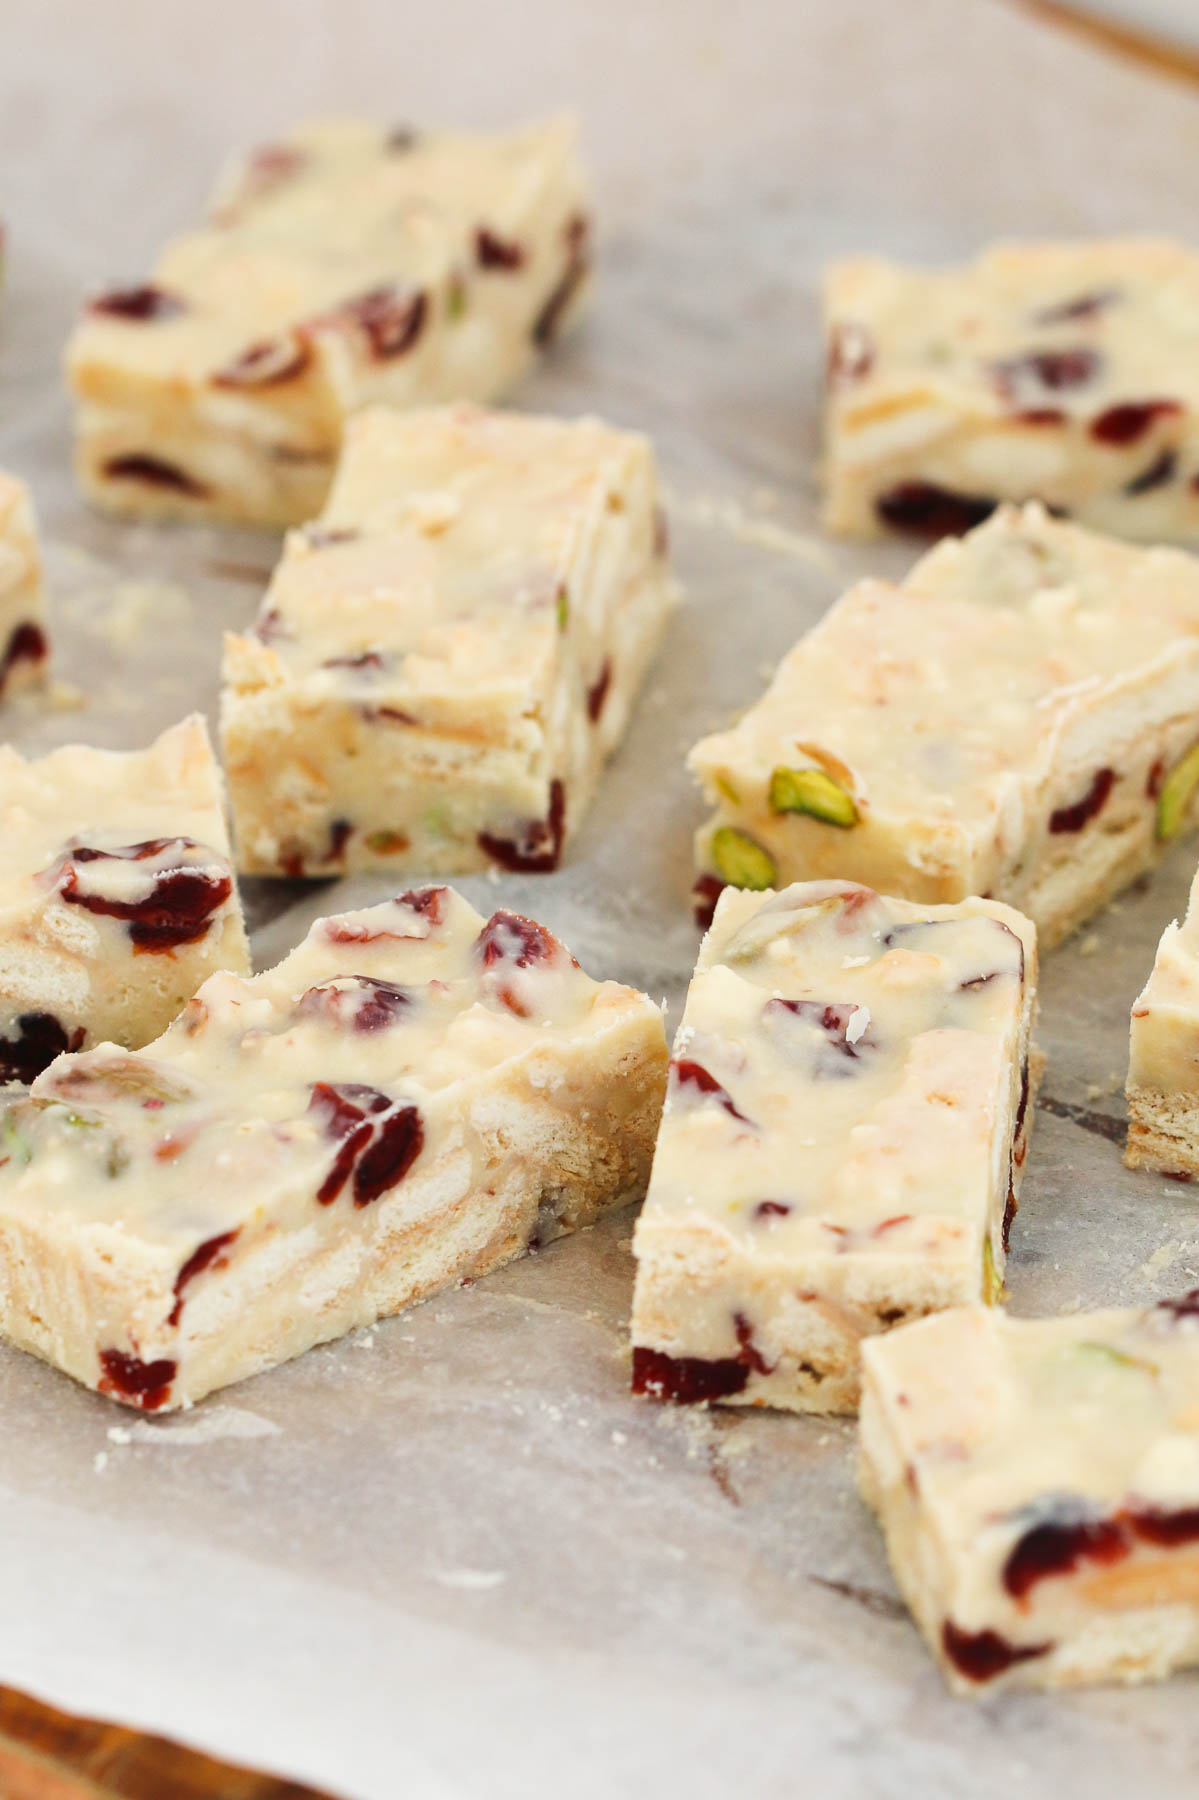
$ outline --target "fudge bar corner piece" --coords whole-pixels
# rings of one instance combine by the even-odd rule
[[[317,875],[365,870],[446,875],[494,867],[523,872],[553,871],[587,809],[603,767],[625,734],[639,689],[677,602],[652,447],[646,437],[590,419],[549,419],[462,404],[424,410],[367,409],[352,421],[329,504],[315,524],[291,535],[253,628],[226,641],[220,718],[240,868],[246,873]]]
[[[321,919],[282,964],[256,977],[214,974],[157,1042],[132,1054],[109,1044],[58,1059],[5,1114],[0,1130],[0,1328],[11,1341],[120,1402],[152,1412],[178,1407],[454,1284],[474,1278],[643,1194],[667,1072],[662,1013],[644,993],[589,977],[546,927],[504,910],[485,920],[450,888],[424,887],[362,911]]]
[[[1029,1321],[978,1307],[949,1310],[869,1341],[864,1348],[858,1485],[882,1528],[897,1585],[951,1689],[968,1696],[1014,1686],[1043,1687],[1152,1680],[1199,1661],[1199,1440],[1195,1396],[1199,1382],[1199,1291],[1146,1308],[1084,1313]]]
[[[1035,499],[1090,526],[1139,541],[1199,543],[1199,393],[1189,375],[1189,348],[1199,317],[1199,252],[1168,239],[1140,238],[998,244],[961,267],[931,269],[900,266],[879,257],[856,257],[831,266],[823,289],[827,355],[825,523],[832,532],[865,537],[890,529],[933,538],[969,529],[1002,502]]]
[[[33,504],[26,484],[0,469],[0,700],[45,682],[49,656],[45,612],[44,579]]]
[[[573,117],[560,115],[501,132],[414,131],[354,118],[315,122],[236,161],[219,185],[205,225],[170,242],[147,281],[93,294],[67,347],[67,374],[77,405],[76,473],[87,498],[108,511],[148,518],[226,519],[282,528],[314,517],[326,498],[345,424],[353,413],[376,402],[403,407],[500,397],[575,320],[589,290],[593,256],[590,204]]]
[[[107,1040],[128,1048],[144,1044],[164,1030],[207,976],[220,969],[248,972],[249,956],[223,807],[223,784],[203,718],[195,715],[166,730],[144,750],[123,753],[73,743],[29,761],[10,746],[0,746],[0,898],[5,922],[0,944],[0,1084],[30,1082],[58,1054]]]
[[[776,895],[727,890],[700,953],[676,1041],[650,1187],[633,1239],[637,1266],[632,1325],[634,1391],[665,1400],[767,1405],[801,1411],[846,1412],[857,1406],[861,1340],[940,1307],[999,1299],[1009,1231],[1017,1205],[1039,1059],[1030,1046],[1036,987],[1036,930],[1018,912],[974,898],[953,906],[918,906],[847,882],[797,883]]]
[[[1161,937],[1151,974],[1131,1010],[1129,1064],[1126,1093],[1129,1127],[1125,1160],[1129,1167],[1153,1169],[1175,1178],[1192,1179],[1199,1175],[1199,874],[1193,882],[1184,920],[1170,923]]]

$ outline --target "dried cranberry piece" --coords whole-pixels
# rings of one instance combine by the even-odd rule
[[[1156,800],[1160,795],[1165,773],[1165,764],[1163,759],[1159,758],[1154,761],[1149,771],[1146,783],[1146,796],[1151,800]]]
[[[1036,325],[1049,325],[1092,317],[1121,298],[1117,290],[1099,290],[1044,308],[1033,317]]]
[[[331,942],[343,944],[360,944],[384,941],[402,941],[429,934],[371,929],[368,925],[334,917],[324,921],[322,928],[324,936]],[[393,904],[407,907],[434,927],[444,922],[449,904],[449,890],[443,887],[428,887],[423,889],[411,890],[397,896]]]
[[[549,812],[547,820],[530,822],[523,838],[517,840],[502,838],[484,831],[477,834],[478,845],[497,865],[510,872],[548,872],[558,868],[565,830],[565,789],[560,779],[556,778],[551,782]]]
[[[57,878],[59,898],[96,914],[115,917],[129,923],[129,934],[136,951],[164,952],[202,939],[211,926],[213,915],[232,893],[232,875],[219,876],[180,863],[156,871],[150,893],[141,901],[122,902],[80,889],[79,865],[95,861],[118,860],[143,861],[199,849],[193,840],[185,838],[151,840],[114,850],[98,850],[84,845],[73,849],[64,857]]]
[[[309,524],[301,527],[301,535],[310,548],[319,549],[355,540],[361,535],[356,529],[345,527],[336,528]]]
[[[598,723],[602,713],[612,679],[611,659],[605,659],[598,676],[587,692],[586,705],[588,719],[593,725]]]
[[[750,1370],[747,1364],[736,1358],[713,1360],[687,1357],[677,1358],[644,1346],[634,1346],[632,1390],[635,1394],[686,1404],[696,1404],[729,1397],[742,1391],[748,1381]]]
[[[548,347],[557,338],[564,314],[589,271],[590,263],[589,249],[590,223],[584,215],[576,214],[567,222],[564,232],[568,254],[563,273],[547,297],[533,324],[531,335],[534,343],[541,348]]]
[[[1199,1507],[1172,1509],[1150,1507],[1128,1510],[1123,1515],[1137,1536],[1158,1546],[1170,1548],[1199,1539]]]
[[[702,1064],[692,1059],[672,1060],[671,1067],[671,1081],[676,1090],[693,1086],[699,1095],[715,1101],[735,1119],[748,1125],[752,1122],[738,1109],[727,1090]]]
[[[337,1198],[350,1175],[360,1151],[364,1149],[373,1134],[373,1124],[366,1114],[390,1108],[390,1100],[378,1091],[354,1084],[315,1083],[312,1088],[308,1111],[315,1115],[323,1134],[339,1144],[335,1158],[316,1194],[317,1203],[328,1206]]]
[[[519,968],[527,968],[538,962],[548,962],[565,954],[563,945],[545,926],[507,910],[499,910],[487,921],[476,942],[476,949],[485,967],[504,961],[511,961]]]
[[[660,559],[665,558],[669,552],[670,542],[669,523],[663,506],[656,505],[653,514],[653,530],[652,543],[654,556]]]
[[[357,654],[327,658],[321,666],[328,668],[340,667],[360,671],[369,669],[374,670],[382,670],[384,666],[384,657],[377,651],[364,651]]]
[[[33,1011],[16,1016],[16,1037],[0,1037],[0,1082],[16,1082],[28,1084],[62,1053],[77,1051],[83,1044],[85,1032],[81,1026],[68,1033],[55,1016],[47,1012]]]
[[[758,1203],[755,1207],[753,1216],[757,1219],[774,1216],[788,1216],[793,1209],[789,1203],[771,1200],[765,1200]]]
[[[526,248],[517,240],[505,240],[487,226],[481,226],[476,229],[474,241],[476,258],[481,268],[515,271],[521,268],[527,259]]]
[[[296,1009],[299,1016],[319,1019],[341,1030],[368,1033],[388,1028],[399,1021],[413,1004],[410,992],[384,980],[363,976],[353,976],[309,988],[300,998]]]
[[[128,453],[109,458],[103,465],[103,473],[108,478],[137,480],[147,485],[173,490],[192,498],[200,499],[208,497],[209,489],[177,465],[159,457],[146,453]]]
[[[297,330],[273,339],[263,340],[251,345],[230,363],[213,373],[211,380],[215,386],[227,388],[269,388],[278,386],[301,375],[312,362],[312,349],[306,334]]]
[[[727,884],[714,874],[705,874],[698,877],[692,890],[693,914],[698,927],[705,931],[711,927],[717,902]]]
[[[1098,815],[1108,800],[1116,779],[1114,771],[1109,768],[1102,768],[1096,772],[1087,794],[1077,802],[1054,810],[1050,816],[1048,829],[1051,834],[1073,833],[1082,830],[1089,821]]]
[[[751,1371],[763,1375],[772,1374],[776,1365],[768,1362],[757,1348],[751,1322],[739,1311],[734,1316],[734,1328],[740,1351],[739,1360],[743,1361]]]
[[[1129,1555],[1130,1543],[1120,1525],[1112,1520],[1050,1521],[1034,1526],[1019,1539],[1006,1559],[1002,1574],[1003,1585],[1013,1598],[1022,1599],[1042,1580],[1070,1573],[1082,1562],[1113,1563]]]
[[[977,1683],[989,1682],[1017,1664],[1044,1656],[1054,1647],[1051,1643],[1018,1646],[990,1629],[975,1633],[963,1631],[950,1620],[946,1620],[942,1632],[942,1644],[947,1658],[964,1677]]]
[[[1199,1288],[1194,1288],[1182,1296],[1163,1299],[1157,1303],[1157,1310],[1169,1312],[1175,1320],[1180,1321],[1189,1318],[1199,1319]]]
[[[159,1410],[169,1399],[171,1386],[177,1372],[177,1363],[169,1358],[145,1362],[136,1355],[113,1349],[99,1351],[99,1359],[103,1373],[98,1383],[99,1391],[128,1401],[145,1411]]]
[[[934,537],[964,533],[985,520],[995,509],[998,502],[989,497],[961,494],[932,483],[911,481],[901,483],[876,498],[875,507],[880,518],[893,528]]]
[[[769,1028],[783,1028],[784,1038],[807,1054],[812,1054],[811,1076],[816,1080],[824,1078],[838,1079],[855,1073],[849,1065],[877,1048],[877,1043],[864,1033],[853,1042],[847,1035],[848,1029],[858,1010],[857,1004],[785,999],[777,996],[768,1001],[763,1009],[763,1022]],[[786,1029],[793,1018],[799,1020],[803,1026],[815,1027],[821,1035],[813,1041],[810,1031],[796,1032],[794,1027]]]
[[[251,151],[247,160],[247,170],[259,192],[270,186],[275,186],[297,174],[309,160],[307,152],[295,146],[282,143],[270,143],[256,147]]]
[[[1104,410],[1092,420],[1089,428],[1092,436],[1101,442],[1114,445],[1125,445],[1139,439],[1149,428],[1157,418],[1177,414],[1182,410],[1179,402],[1171,399],[1152,399],[1147,401],[1118,403]]]
[[[343,859],[345,846],[354,829],[351,822],[342,818],[335,818],[329,824],[327,849],[316,859],[322,866]],[[307,873],[306,859],[302,850],[293,843],[280,851],[280,862],[285,874],[291,879],[302,879]]]
[[[1175,475],[1178,461],[1177,452],[1171,448],[1165,448],[1143,472],[1125,484],[1124,493],[1130,497],[1137,497],[1169,482]]]
[[[865,326],[853,321],[840,321],[833,324],[829,334],[826,371],[829,386],[847,385],[865,378],[873,368],[876,356],[876,349],[873,336]]]
[[[1070,349],[1035,351],[1019,357],[1004,360],[994,365],[994,374],[1002,390],[1009,393],[1018,383],[1030,379],[1045,388],[1056,392],[1087,385],[1098,373],[1102,360],[1098,352],[1088,346]]]
[[[1038,408],[1026,408],[1015,412],[1012,416],[1015,422],[1033,426],[1055,426],[1064,422],[1067,415],[1059,408],[1042,407]]]
[[[175,1301],[167,1322],[172,1327],[178,1324],[182,1314],[185,1289],[198,1275],[211,1266],[219,1266],[225,1260],[221,1254],[239,1235],[238,1228],[205,1239],[185,1261],[177,1274],[173,1289]]]
[[[364,1207],[398,1184],[408,1172],[423,1148],[424,1138],[423,1124],[419,1110],[413,1105],[406,1105],[389,1114],[379,1125],[374,1140],[360,1156],[354,1171],[353,1194],[355,1207]]]
[[[414,346],[424,327],[428,306],[427,297],[423,291],[402,290],[394,286],[381,286],[345,303],[321,322],[348,322],[359,328],[366,337],[371,355],[377,360],[388,360],[405,353]]]
[[[445,920],[451,891],[443,886],[431,886],[420,889],[409,890],[396,897],[395,904],[404,905],[429,920],[432,925],[441,925]]]
[[[154,285],[144,284],[129,288],[108,290],[92,298],[88,304],[88,311],[94,314],[134,322],[157,322],[180,315],[187,310],[186,303],[178,297]]]
[[[0,694],[2,694],[9,671],[19,662],[40,662],[46,659],[49,650],[45,635],[39,626],[31,621],[24,621],[15,626],[11,632],[0,660]]]

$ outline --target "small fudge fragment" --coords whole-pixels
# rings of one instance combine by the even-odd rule
[[[252,632],[226,639],[221,721],[241,869],[250,872],[315,875],[369,868],[448,873],[499,865],[510,870],[552,870],[588,805],[604,761],[623,737],[637,691],[678,596],[668,562],[652,451],[646,439],[591,420],[557,421],[460,405],[424,411],[367,410],[351,423],[335,487],[321,519],[290,536]]]
[[[1199,542],[1199,378],[1192,349],[1199,324],[1199,252],[1164,240],[1143,238],[1092,242],[1012,244],[992,248],[967,267],[922,271],[867,257],[833,265],[825,287],[828,372],[825,523],[832,531],[865,536],[889,527],[935,536],[976,525],[999,501],[1037,498],[1100,529],[1140,540]]]
[[[125,753],[72,744],[29,762],[10,746],[0,746],[0,1083],[30,1081],[59,1053],[108,1039],[125,1046],[143,1045],[162,1031],[206,978],[218,969],[248,972],[249,958],[224,815],[221,779],[203,719],[196,715],[169,729],[144,751]]]
[[[476,1277],[644,1192],[668,1060],[660,1011],[643,993],[591,979],[547,928],[507,911],[485,920],[450,889],[429,887],[359,912],[318,920],[303,943],[273,970],[251,979],[214,974],[163,1037],[138,1054],[107,1045],[55,1062],[3,1119],[0,1174],[0,1328],[15,1342],[111,1397],[149,1411],[177,1407],[457,1282]]]
[[[1150,978],[1132,1007],[1129,1068],[1126,1089],[1129,1130],[1125,1161],[1129,1167],[1148,1167],[1175,1176],[1199,1176],[1199,874],[1193,883],[1185,919],[1168,925],[1161,938]],[[1199,754],[1195,755],[1188,780],[1199,780]]]
[[[43,575],[32,502],[26,485],[0,469],[0,700],[44,680],[48,660]]]
[[[859,1471],[862,1494],[879,1516],[897,1584],[952,1689],[973,1695],[1002,1686],[1056,1686],[1158,1678],[1199,1658],[1199,1290],[1145,1309],[1107,1310],[1033,1322],[974,1307],[943,1312],[864,1346]]]
[[[87,306],[67,353],[68,376],[78,404],[77,471],[86,495],[108,510],[145,517],[225,518],[281,527],[313,517],[327,495],[346,418],[368,402],[408,405],[499,396],[572,320],[588,282],[591,254],[588,200],[571,119],[561,117],[500,134],[416,133],[348,119],[310,125],[236,163],[218,189],[205,227],[171,242],[147,283],[97,294]]]
[[[699,742],[689,760],[717,811],[697,836],[697,908],[708,907],[723,882],[757,889],[804,877],[845,876],[912,899],[950,903],[970,893],[993,895],[1032,917],[1044,943],[1054,944],[1158,859],[1164,845],[1195,823],[1199,786],[1199,560],[1174,549],[1132,547],[1053,519],[1035,504],[1002,510],[984,525],[927,553],[899,586],[869,579],[849,590],[783,660],[766,694],[733,728]]]
[[[823,1412],[851,1411],[858,1400],[860,1340],[934,1308],[997,1298],[1025,1159],[1038,1058],[1029,1048],[1036,989],[1036,931],[1018,912],[977,898],[953,907],[918,907],[845,882],[814,882],[766,896],[726,892],[701,952],[677,1038],[649,1193],[634,1236],[637,1271],[632,1324],[634,1391],[666,1399],[754,1404]]]

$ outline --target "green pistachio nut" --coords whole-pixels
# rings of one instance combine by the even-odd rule
[[[1190,801],[1199,779],[1199,744],[1196,744],[1166,776],[1157,799],[1156,820],[1156,838],[1163,843],[1174,839],[1182,829]]]
[[[569,622],[570,610],[568,591],[565,585],[560,585],[557,591],[556,600],[556,613],[558,629],[562,632],[566,630]]]
[[[982,1265],[982,1297],[985,1304],[994,1306],[1005,1297],[1006,1291],[1003,1279],[997,1268],[991,1241],[989,1235],[984,1241]]]
[[[717,874],[729,885],[758,891],[770,888],[776,877],[776,866],[768,853],[754,838],[732,826],[723,826],[714,832],[711,841],[711,855]]]
[[[793,812],[805,814],[825,823],[841,828],[850,828],[859,822],[860,814],[852,794],[824,771],[816,768],[790,768],[779,765],[772,773],[769,789],[769,805],[775,813]]]
[[[1104,1342],[1093,1340],[1083,1340],[1071,1346],[1073,1356],[1087,1364],[1099,1366],[1106,1365],[1116,1368],[1139,1372],[1154,1378],[1160,1372],[1158,1366],[1151,1361],[1120,1350]]]

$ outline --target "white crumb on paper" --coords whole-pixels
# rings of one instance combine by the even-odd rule
[[[1090,1083],[1086,1090],[1086,1097],[1088,1101],[1093,1102],[1104,1096],[1104,1090],[1101,1085],[1096,1083]]]
[[[280,1427],[272,1421],[239,1407],[214,1405],[195,1418],[176,1421],[165,1419],[155,1422],[139,1420],[128,1426],[110,1426],[107,1435],[112,1444],[149,1443],[199,1444],[225,1440],[249,1440],[280,1434]]]
[[[614,1429],[610,1435],[610,1439],[613,1445],[620,1447],[624,1445],[628,1442],[627,1434],[622,1431]]]
[[[1097,933],[1090,933],[1080,941],[1078,948],[1079,955],[1083,957],[1090,957],[1096,954],[1101,946],[1101,939]]]
[[[485,1571],[462,1567],[430,1571],[432,1578],[442,1586],[460,1591],[485,1591],[493,1589],[505,1583],[508,1578],[506,1571]]]
[[[93,1469],[98,1474],[103,1472],[109,1460],[108,1453],[104,1451],[98,1451],[93,1458]]]

